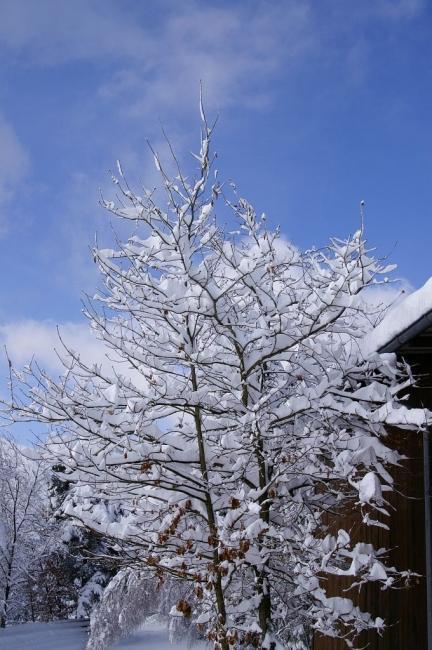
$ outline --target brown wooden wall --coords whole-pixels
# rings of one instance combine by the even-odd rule
[[[394,509],[390,517],[385,519],[391,530],[361,525],[358,515],[350,514],[344,517],[343,526],[351,531],[351,540],[373,543],[376,548],[390,548],[388,563],[401,569],[408,569],[425,576],[424,515],[422,435],[395,430],[390,433],[391,444],[397,446],[398,450],[410,457],[410,461],[395,475],[396,491],[387,498]],[[411,584],[410,588],[382,590],[375,584],[364,585],[360,592],[352,590],[344,594],[343,590],[350,586],[352,579],[344,577],[331,576],[326,584],[327,594],[351,597],[363,610],[384,618],[389,626],[382,638],[373,631],[358,637],[356,644],[360,648],[368,642],[370,650],[427,650],[426,608],[426,590],[425,579],[421,577]],[[346,650],[346,645],[344,641],[316,636],[312,650]]]
[[[383,547],[389,549],[388,564],[418,573],[422,575],[405,588],[382,590],[374,583],[363,586],[360,592],[356,591],[343,592],[352,583],[350,578],[333,576],[325,583],[328,595],[351,597],[363,610],[382,617],[389,626],[381,638],[376,632],[365,633],[356,640],[356,647],[367,647],[371,650],[427,650],[427,624],[425,539],[423,434],[395,429],[390,431],[387,444],[408,457],[402,467],[392,472],[395,482],[395,492],[386,494],[392,508],[390,517],[384,518],[390,530],[365,526],[360,523],[358,514],[348,513],[343,517],[343,526],[351,531],[351,540],[373,543],[376,548]],[[429,376],[425,374],[422,380],[423,386],[415,390],[410,399],[412,406],[432,405],[432,389],[427,385],[432,383],[432,370],[430,355],[422,360],[421,367],[429,370]],[[347,650],[344,642],[316,634],[312,650]],[[332,528],[337,530],[340,519],[330,523]]]

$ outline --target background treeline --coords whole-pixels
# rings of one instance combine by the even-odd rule
[[[115,558],[104,565],[94,557],[96,553],[101,554],[103,543],[93,534],[80,529],[55,514],[69,487],[67,480],[60,481],[61,467],[56,467],[57,475],[39,458],[40,450],[20,447],[10,439],[2,437],[0,441],[0,624],[2,628],[10,622],[47,621],[72,617],[86,618],[110,577],[116,573]]]

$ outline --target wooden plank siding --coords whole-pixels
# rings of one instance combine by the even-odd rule
[[[360,591],[356,588],[344,592],[352,582],[352,578],[332,576],[326,581],[326,587],[329,595],[350,597],[361,609],[384,619],[389,626],[382,637],[373,630],[357,638],[355,645],[360,648],[366,646],[371,650],[427,650],[427,619],[426,576],[424,473],[423,434],[391,428],[388,434],[387,444],[407,457],[402,466],[392,472],[395,482],[395,492],[385,494],[391,506],[390,517],[384,519],[390,530],[362,525],[358,514],[346,513],[329,522],[331,531],[337,530],[340,525],[351,531],[351,540],[373,543],[375,548],[389,548],[388,563],[403,570],[411,570],[421,575],[404,588],[383,590],[373,583],[363,586]],[[413,355],[411,346],[400,351],[421,376],[418,388],[412,390],[409,401],[412,406],[432,406],[432,356],[423,349]],[[316,634],[313,643],[313,650],[346,650],[347,646],[343,640],[333,639]]]

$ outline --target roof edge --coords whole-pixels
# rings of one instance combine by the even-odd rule
[[[424,330],[432,324],[432,276],[423,286],[407,296],[398,304],[391,307],[381,322],[366,334],[361,343],[361,350],[364,357],[377,352],[394,352],[405,343]]]
[[[383,353],[394,352],[403,345],[430,326],[432,326],[432,309],[422,316],[413,323],[411,325],[382,346],[378,348],[377,352]]]

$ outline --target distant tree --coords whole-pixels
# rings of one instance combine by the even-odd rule
[[[115,554],[111,553],[101,536],[88,529],[77,526],[70,518],[63,516],[62,505],[67,498],[71,485],[67,477],[67,469],[63,464],[51,466],[48,473],[49,516],[47,529],[50,539],[46,553],[39,556],[31,575],[37,595],[38,611],[38,620],[49,620],[67,618],[89,618],[93,608],[99,601],[105,587],[117,571]]]
[[[110,540],[125,568],[151,572],[162,586],[167,577],[189,584],[189,597],[178,600],[172,612],[195,622],[216,648],[306,646],[311,627],[329,635],[351,639],[365,628],[383,629],[383,621],[359,610],[350,599],[327,596],[323,577],[328,573],[352,574],[358,584],[374,580],[386,588],[396,584],[400,575],[372,545],[351,543],[349,531],[341,529],[336,537],[326,533],[324,514],[347,506],[357,508],[366,523],[375,525],[374,511],[385,517],[386,503],[382,487],[392,488],[389,466],[398,462],[398,454],[385,446],[386,424],[414,427],[424,424],[424,412],[409,411],[399,397],[410,377],[392,355],[362,357],[360,341],[370,327],[371,311],[363,297],[365,289],[377,283],[387,270],[366,248],[362,230],[345,240],[332,239],[326,248],[302,252],[268,227],[245,199],[225,197],[226,188],[218,181],[209,147],[212,131],[202,110],[202,135],[197,177],[188,179],[172,154],[177,170],[173,179],[155,154],[166,201],[159,203],[155,192],[133,193],[119,164],[118,201],[102,201],[110,213],[130,223],[134,230],[129,240],[115,250],[97,249],[93,253],[104,279],[104,289],[87,311],[92,327],[114,354],[114,374],[84,363],[76,351],[65,356],[65,374],[56,380],[34,366],[19,374],[11,406],[13,418],[51,424],[50,455],[67,468],[71,486],[61,507],[64,514]],[[223,218],[237,221],[232,230],[221,228]],[[216,211],[228,210],[232,216],[215,218]]]
[[[40,527],[44,517],[43,510],[46,505],[43,494],[44,486],[41,462],[26,458],[16,444],[8,438],[0,437],[0,627],[5,627],[8,618],[16,618],[22,615],[24,594],[28,585],[28,571],[34,557],[34,549],[41,542]]]
[[[36,620],[48,621],[72,617],[88,618],[95,603],[99,601],[104,587],[114,572],[106,567],[100,567],[94,559],[96,546],[98,557],[102,548],[92,534],[56,517],[53,507],[58,506],[59,493],[64,487],[59,470],[52,483],[49,468],[36,449],[21,447],[9,438],[0,437],[0,626],[4,627],[9,622]]]

